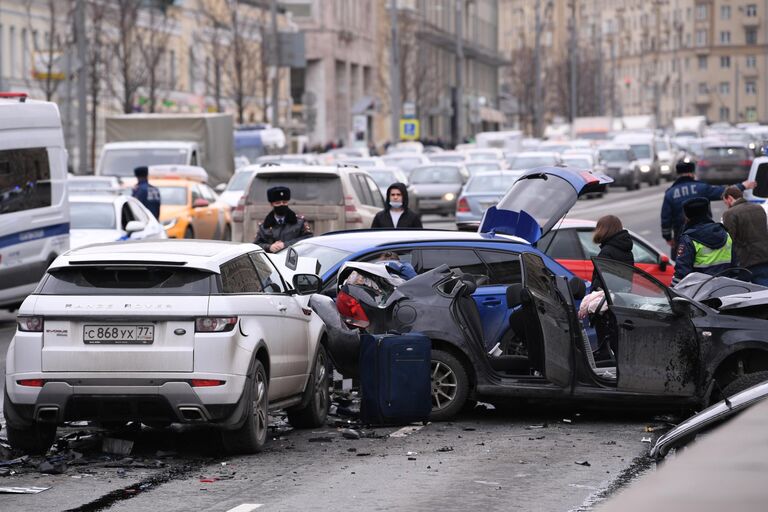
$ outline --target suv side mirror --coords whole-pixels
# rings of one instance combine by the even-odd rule
[[[137,220],[133,220],[128,222],[125,227],[125,230],[128,234],[144,230],[146,228],[146,224],[142,222]]]
[[[662,254],[660,257],[658,267],[659,265],[659,270],[663,272],[666,271],[668,266],[670,262],[670,260],[668,256]]]
[[[203,198],[198,198],[193,201],[192,206],[194,208],[198,208],[205,207],[209,206],[209,201]]]
[[[321,292],[322,286],[322,281],[319,276],[312,274],[295,274],[292,279],[292,283],[294,288],[299,295],[308,295]]]
[[[225,183],[221,183],[217,185],[214,190],[219,193],[220,193],[224,192],[227,186],[227,184]]]

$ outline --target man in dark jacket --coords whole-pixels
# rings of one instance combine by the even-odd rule
[[[733,240],[734,260],[738,266],[747,268],[751,273],[750,281],[768,287],[768,221],[765,210],[760,205],[747,202],[743,197],[742,191],[736,187],[731,186],[726,189],[723,195],[723,200],[728,208],[723,214],[723,223]]]
[[[290,189],[283,186],[278,186],[267,189],[267,197],[273,209],[266,217],[263,223],[260,223],[255,243],[268,252],[275,253],[299,240],[312,236],[312,231],[310,226],[303,216],[296,215],[288,206],[290,198]]]
[[[377,213],[372,223],[371,228],[423,228],[420,216],[408,208],[408,194],[406,185],[402,183],[394,183],[387,188],[385,209]]]
[[[148,182],[148,167],[144,166],[134,168],[134,174],[137,179],[137,183],[134,187],[132,193],[133,197],[137,199],[153,214],[156,219],[159,219],[160,214],[161,198],[159,190]]]
[[[686,201],[698,197],[706,198],[710,201],[721,199],[726,187],[711,185],[695,179],[695,163],[690,161],[679,161],[676,166],[676,170],[678,177],[665,193],[661,213],[661,223],[662,235],[672,249],[671,257],[674,261],[677,255],[675,249],[679,244],[685,222],[683,214],[683,205]],[[741,190],[755,188],[756,182],[752,181],[746,181],[735,186]]]
[[[709,200],[705,198],[693,198],[684,203],[683,207],[685,216],[687,220],[676,252],[677,256],[672,284],[676,284],[690,273],[697,272],[714,275],[726,270],[732,266],[732,240],[725,228],[722,224],[714,222],[711,217]]]

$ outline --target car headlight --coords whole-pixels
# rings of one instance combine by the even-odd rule
[[[649,165],[641,165],[640,168],[641,172],[649,172],[651,169]]]
[[[172,218],[161,222],[165,230],[173,228],[176,224],[178,220],[177,218]]]
[[[671,170],[669,165],[667,164],[662,164],[660,169],[661,169],[662,172],[668,172]]]
[[[453,201],[455,198],[456,197],[454,193],[453,193],[450,192],[443,195],[443,200],[448,201]]]

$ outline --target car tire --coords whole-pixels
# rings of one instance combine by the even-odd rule
[[[304,407],[297,409],[287,409],[288,420],[291,426],[302,429],[319,427],[325,424],[330,404],[329,375],[329,367],[327,353],[325,347],[321,345],[318,350],[315,360],[314,369],[309,378],[310,389],[311,397],[309,401]]]
[[[191,226],[187,226],[184,233],[184,239],[194,239],[194,232],[192,227]]]
[[[725,397],[730,397],[748,388],[768,380],[768,371],[761,371],[759,372],[749,373],[738,377],[727,385],[723,390],[722,393]]]
[[[432,411],[430,417],[431,421],[445,421],[451,419],[462,410],[467,399],[469,391],[469,381],[466,370],[461,362],[453,355],[446,351],[433,349],[431,353],[432,397]]]
[[[231,454],[251,454],[259,452],[266,442],[268,427],[268,379],[262,361],[256,360],[252,376],[248,380],[251,387],[247,392],[246,419],[242,426],[235,430],[222,430],[222,442],[226,451]]]
[[[44,455],[52,445],[55,440],[57,428],[56,424],[46,424],[35,422],[32,426],[20,429],[16,428],[9,424],[6,425],[6,432],[8,441],[12,448],[19,450],[27,454],[34,455]]]
[[[231,225],[227,224],[224,229],[223,235],[221,239],[221,240],[226,241],[232,241],[232,232]]]

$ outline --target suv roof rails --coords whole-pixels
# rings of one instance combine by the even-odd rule
[[[361,168],[359,166],[355,164],[343,163],[338,163],[335,165],[339,168],[353,168],[357,169]]]
[[[281,166],[281,163],[279,162],[264,162],[260,164],[260,167]]]

